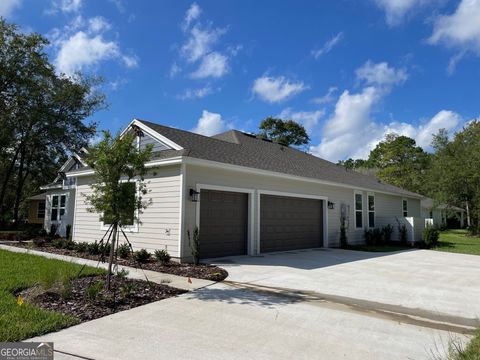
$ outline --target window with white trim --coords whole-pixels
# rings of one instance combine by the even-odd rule
[[[375,197],[373,194],[369,194],[368,197],[368,224],[369,228],[374,228],[375,226]]]
[[[60,221],[64,214],[65,214],[66,206],[66,195],[53,195],[52,198],[51,219],[53,221]]]
[[[408,202],[405,198],[404,200],[403,198],[402,203],[403,217],[408,217]]]
[[[363,197],[362,193],[355,193],[355,205],[354,203],[355,209],[355,226],[357,229],[363,227]]]
[[[38,201],[37,212],[37,217],[38,219],[42,219],[45,218],[45,201],[40,201],[39,203]]]

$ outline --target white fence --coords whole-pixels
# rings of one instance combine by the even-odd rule
[[[399,226],[405,225],[407,232],[407,241],[413,245],[416,242],[421,240],[423,231],[426,225],[426,219],[418,217],[378,217],[376,219],[376,224],[379,229],[389,224],[393,227],[394,230],[392,236],[392,240],[400,241],[399,231],[398,230]]]

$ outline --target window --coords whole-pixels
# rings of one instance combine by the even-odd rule
[[[373,195],[368,195],[368,224],[369,228],[374,228],[375,226],[375,196]]]
[[[66,195],[53,195],[52,198],[51,221],[60,221],[63,216],[64,216],[66,208]]]
[[[355,193],[355,227],[358,228],[362,228],[363,226],[363,198],[361,193]]]
[[[120,200],[121,198],[120,208],[124,210],[120,212],[120,223],[124,226],[135,226],[135,214],[136,182],[124,182],[120,184]],[[106,211],[103,216],[103,226],[111,224],[112,220],[112,216],[111,211]]]
[[[404,200],[403,198],[402,203],[403,217],[407,217],[408,215],[408,202],[405,198]]]
[[[38,203],[37,212],[37,217],[38,219],[42,219],[45,218],[45,201],[42,201]]]
[[[76,178],[74,177],[68,177],[63,180],[63,187],[66,188],[74,188],[76,184]]]

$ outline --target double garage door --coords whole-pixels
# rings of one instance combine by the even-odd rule
[[[320,247],[323,245],[323,205],[321,200],[269,195],[261,194],[260,199],[260,253]],[[247,254],[248,228],[248,194],[242,193],[208,190],[202,190],[200,197],[200,254],[204,258]]]

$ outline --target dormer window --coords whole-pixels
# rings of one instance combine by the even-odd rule
[[[76,177],[65,177],[63,180],[63,188],[74,188],[76,185]]]

